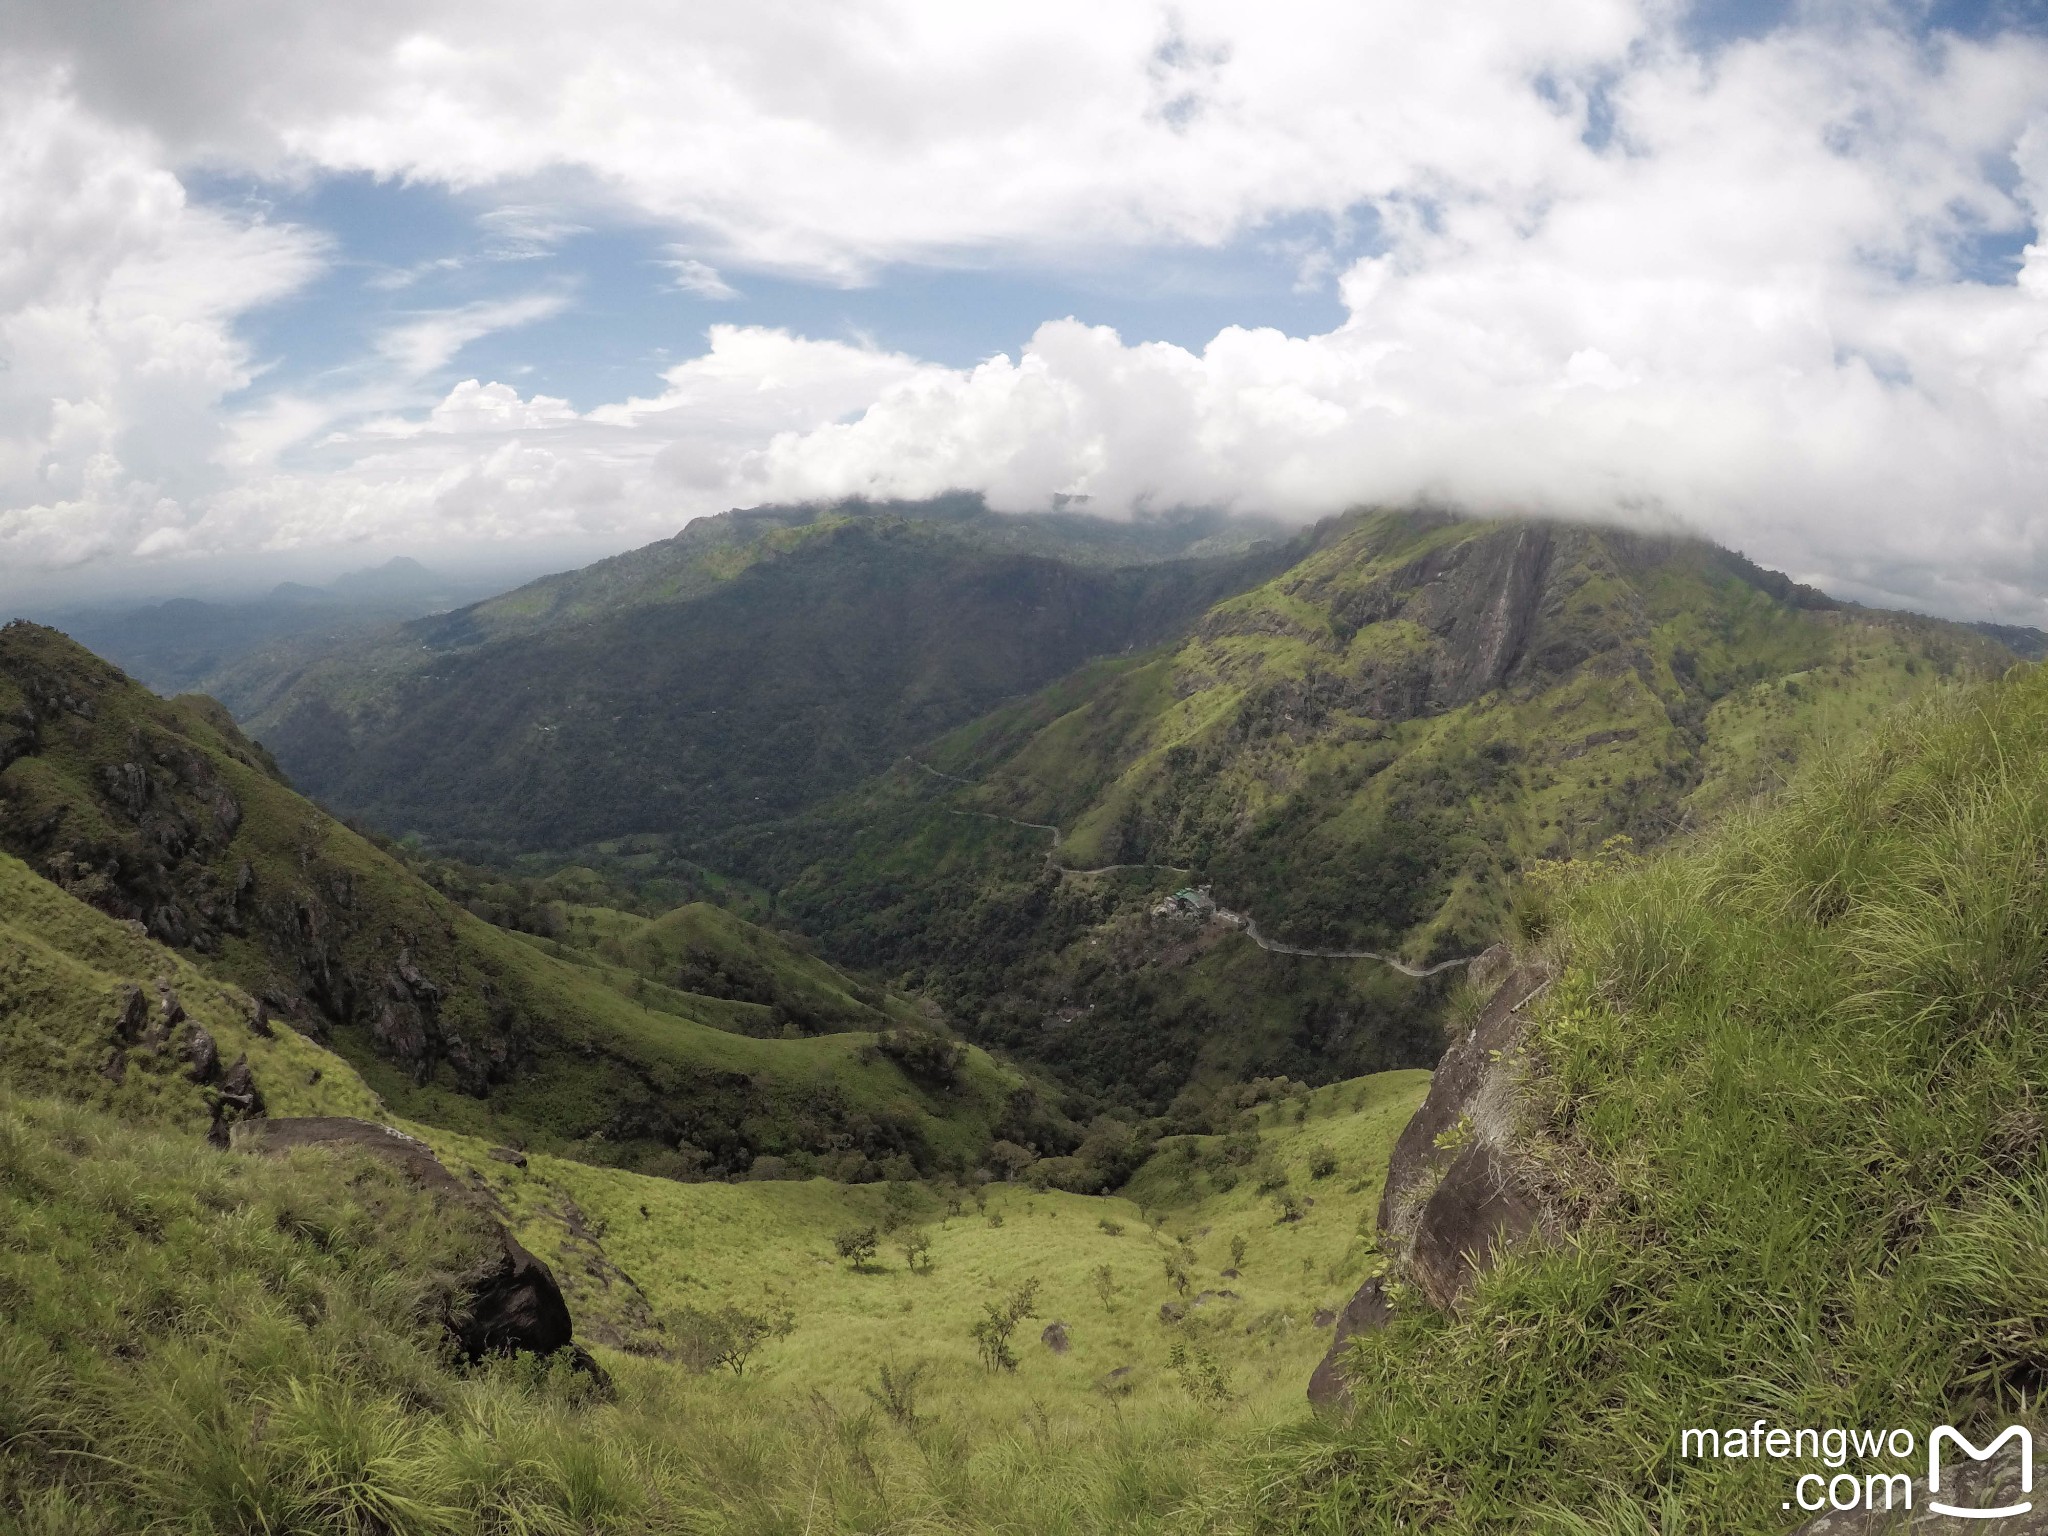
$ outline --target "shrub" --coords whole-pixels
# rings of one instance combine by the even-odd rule
[[[877,1366],[877,1386],[862,1386],[863,1393],[880,1406],[891,1420],[907,1429],[915,1429],[920,1421],[915,1407],[918,1384],[928,1368],[927,1364],[919,1363],[900,1370],[886,1361]]]
[[[913,1273],[929,1272],[933,1262],[930,1255],[931,1244],[928,1236],[921,1231],[912,1231],[899,1240],[899,1246],[905,1257],[907,1266]]]
[[[894,1063],[911,1081],[927,1088],[948,1089],[957,1085],[968,1052],[964,1045],[924,1030],[899,1028],[878,1036],[876,1045],[880,1053]]]
[[[1098,1229],[1108,1236],[1115,1237],[1122,1235],[1124,1229],[1122,1224],[1106,1217],[1098,1219]]]
[[[1010,1347],[1010,1341],[1018,1324],[1035,1314],[1038,1280],[1032,1279],[1024,1282],[1001,1302],[984,1302],[984,1316],[973,1325],[971,1332],[984,1365],[991,1372],[998,1370],[1015,1371],[1019,1361]]]
[[[870,1226],[845,1229],[835,1236],[834,1247],[838,1256],[849,1261],[855,1270],[865,1270],[879,1248],[880,1235],[876,1227]]]
[[[1093,1271],[1093,1284],[1106,1313],[1114,1310],[1114,1301],[1119,1289],[1113,1270],[1108,1264],[1102,1264]]]
[[[1312,1178],[1319,1179],[1328,1177],[1336,1173],[1339,1167],[1339,1159],[1334,1149],[1327,1144],[1320,1144],[1311,1153],[1309,1167]]]
[[[794,1330],[794,1315],[785,1310],[773,1313],[755,1312],[729,1304],[710,1310],[689,1308],[678,1314],[674,1332],[678,1340],[677,1354],[686,1366],[701,1372],[724,1367],[740,1378],[755,1353],[771,1339],[786,1337]]]

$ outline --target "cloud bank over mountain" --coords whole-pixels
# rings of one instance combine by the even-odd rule
[[[20,571],[97,559],[360,541],[659,536],[694,514],[765,499],[977,489],[1017,511],[1075,499],[1112,516],[1197,502],[1312,516],[1358,502],[1414,500],[1684,523],[1848,595],[2048,621],[2048,42],[2026,30],[1934,31],[1909,8],[1816,3],[1759,36],[1727,36],[1664,4],[1126,5],[771,7],[695,16],[629,3],[571,25],[558,7],[234,5],[110,26],[100,7],[35,0],[0,72],[0,560]],[[638,394],[576,403],[465,367],[475,342],[596,310],[606,295],[540,260],[575,229],[628,225],[661,232],[648,280],[715,304],[759,279],[884,287],[917,272],[1282,241],[1304,286],[1335,285],[1342,323],[1313,335],[1228,325],[1197,349],[1049,313],[1024,346],[969,367],[946,366],[868,338],[731,322],[663,339],[678,355]],[[225,174],[289,189],[356,172],[493,200],[492,254],[505,276],[488,297],[399,312],[344,359],[297,371],[251,344],[255,319],[351,261],[348,235],[204,195]]]

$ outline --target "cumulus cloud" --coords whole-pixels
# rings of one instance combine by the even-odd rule
[[[7,162],[60,217],[0,225],[0,315],[14,367],[0,378],[0,547],[20,559],[78,558],[101,548],[252,548],[411,532],[426,540],[587,532],[629,542],[735,502],[973,488],[1020,512],[1078,495],[1113,515],[1192,502],[1315,516],[1361,501],[1449,500],[1476,508],[1683,521],[1846,594],[2048,622],[2048,51],[2037,37],[1939,35],[1876,3],[1806,6],[1797,25],[1702,53],[1662,4],[1579,0],[1539,8],[1493,0],[1365,6],[1185,4],[674,8],[626,2],[572,24],[555,6],[363,5],[344,26],[308,5],[226,0],[199,16],[108,29],[85,6],[30,0],[22,46],[51,61],[5,131],[49,148]],[[280,178],[357,171],[502,191],[498,255],[542,250],[616,210],[674,232],[672,282],[703,298],[732,294],[728,273],[768,269],[854,283],[893,263],[1055,259],[1061,251],[1231,240],[1280,216],[1316,212],[1375,231],[1364,258],[1311,239],[1297,253],[1304,283],[1336,280],[1346,319],[1322,335],[1229,327],[1195,350],[1050,316],[1023,349],[965,368],[759,326],[721,326],[650,395],[584,410],[489,379],[447,379],[469,341],[559,312],[575,298],[557,289],[407,317],[376,339],[353,378],[251,399],[234,320],[320,261],[318,239],[190,207],[173,169],[204,157]],[[25,367],[13,357],[46,310],[105,333],[75,356],[54,340]],[[570,171],[581,177],[572,209],[532,190]],[[90,257],[71,272],[44,249],[67,240]]]
[[[322,240],[309,232],[231,218],[191,203],[178,179],[162,167],[147,136],[90,117],[47,70],[0,64],[0,306],[0,547],[10,564],[70,564],[141,542],[162,549],[182,501],[217,484],[207,454],[224,436],[219,404],[253,377],[252,359],[234,331],[237,317],[303,283],[322,260]]]

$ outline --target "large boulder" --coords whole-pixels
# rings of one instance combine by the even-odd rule
[[[1337,1318],[1335,1333],[1328,1350],[1311,1377],[1307,1392],[1311,1403],[1320,1408],[1339,1405],[1348,1394],[1342,1368],[1343,1352],[1353,1335],[1383,1327],[1388,1319],[1389,1311],[1381,1279],[1375,1276],[1360,1287]]]
[[[524,1351],[543,1355],[574,1349],[578,1365],[595,1369],[594,1362],[573,1344],[573,1321],[562,1292],[548,1266],[529,1252],[482,1205],[475,1194],[450,1173],[425,1143],[383,1125],[344,1116],[248,1120],[231,1127],[231,1145],[239,1150],[273,1156],[304,1147],[368,1153],[400,1166],[415,1185],[475,1212],[494,1232],[497,1250],[495,1261],[469,1283],[464,1306],[443,1320],[453,1341],[466,1360]]]
[[[1405,1126],[1391,1155],[1377,1218],[1380,1249],[1391,1261],[1391,1273],[1367,1280],[1345,1306],[1329,1349],[1310,1380],[1309,1397],[1319,1408],[1340,1405],[1347,1395],[1341,1364],[1349,1341],[1357,1334],[1384,1326],[1390,1315],[1386,1279],[1405,1279],[1436,1307],[1451,1309],[1505,1249],[1552,1234],[1556,1225],[1535,1193],[1516,1177],[1511,1087],[1517,1070],[1516,1053],[1527,1025],[1526,1005],[1548,985],[1549,972],[1538,963],[1514,963],[1499,949],[1487,953],[1486,979],[1501,978],[1475,1024],[1443,1053],[1424,1102]]]

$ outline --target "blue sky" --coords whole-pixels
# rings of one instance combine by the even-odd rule
[[[0,53],[0,584],[183,582],[231,568],[345,566],[405,550],[454,560],[599,553],[667,534],[689,517],[752,501],[974,489],[1018,513],[1075,498],[1117,517],[1195,503],[1309,518],[1371,500],[1688,526],[1850,596],[2048,620],[2048,255],[2037,255],[2048,188],[2048,0],[1735,0],[1677,11],[1660,0],[1086,3],[964,8],[921,0],[690,9],[623,0],[593,20],[553,3],[262,0],[131,11],[113,28],[89,5],[30,0]]]

